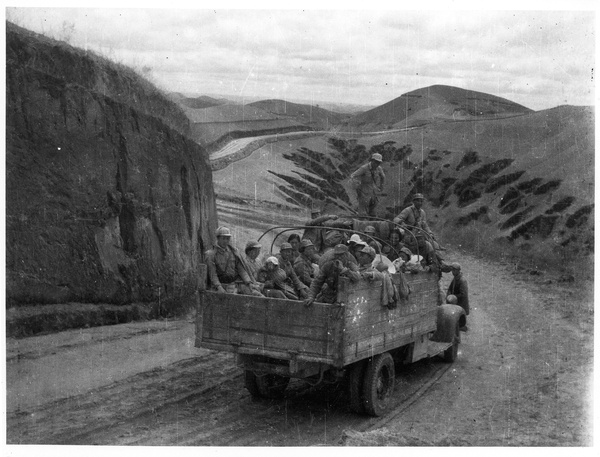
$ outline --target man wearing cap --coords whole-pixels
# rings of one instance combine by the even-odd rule
[[[231,231],[226,227],[219,227],[216,232],[216,238],[217,242],[212,249],[206,252],[206,259],[208,274],[212,289],[222,293],[228,293],[249,294],[259,296],[263,296],[258,290],[251,288],[253,282],[245,268],[243,261],[235,248],[230,245],[231,237]]]
[[[309,287],[314,277],[314,273],[315,269],[312,263],[318,263],[319,257],[315,252],[314,246],[310,240],[306,239],[300,242],[299,251],[300,255],[294,260],[294,270],[302,283]]]
[[[363,246],[356,254],[359,265],[359,272],[364,279],[374,280],[383,279],[383,273],[373,266],[373,262],[376,256],[376,252],[374,248],[370,246]]]
[[[381,243],[375,239],[376,237],[376,230],[374,226],[365,226],[363,240],[370,246],[376,250],[376,254],[380,254],[382,248]]]
[[[352,224],[351,220],[347,222],[343,221],[337,222],[338,216],[336,215],[325,215],[321,216],[321,212],[318,207],[314,206],[311,211],[311,220],[304,223],[307,228],[304,231],[302,239],[308,239],[313,243],[316,252],[322,252],[325,247],[325,240],[324,240],[326,229],[337,228],[347,228],[347,226]]]
[[[422,208],[424,197],[422,193],[416,193],[413,197],[411,205],[402,210],[398,216],[393,220],[394,224],[402,226],[406,226],[410,229],[416,228],[421,229],[430,236],[433,236],[433,233],[427,224],[425,212]]]
[[[303,298],[307,297],[308,286],[301,282],[297,275],[291,262],[293,261],[293,249],[290,243],[285,242],[280,245],[280,252],[276,257],[279,263],[279,267],[286,273],[286,282],[295,292],[299,297]]]
[[[383,160],[381,154],[375,152],[371,157],[370,161],[353,172],[350,177],[353,184],[356,190],[358,205],[358,211],[359,215],[367,215],[374,216],[376,207],[378,203],[377,192],[382,192],[385,180],[385,175],[380,165]]]
[[[337,257],[341,257],[344,263],[354,264],[356,271],[358,268],[358,263],[356,259],[350,251],[347,245],[346,247],[341,239],[339,244],[325,251],[323,255],[322,254],[318,262],[319,269],[321,268],[328,262],[332,260]],[[340,249],[336,254],[336,248],[340,245],[344,245],[345,249],[344,253],[339,253]]]
[[[466,279],[463,277],[460,264],[456,263],[449,264],[453,275],[453,279],[448,287],[447,296],[452,295],[456,296],[457,302],[456,304],[464,309],[467,316],[469,314],[469,310],[468,287]]]
[[[347,245],[339,244],[331,251],[333,257],[324,263],[312,282],[308,293],[308,297],[304,302],[305,307],[311,306],[314,300],[325,303],[335,303],[337,299],[337,295],[338,283],[340,276],[347,277],[353,282],[359,281],[360,277],[357,264],[350,260],[351,256],[350,257]]]
[[[261,262],[258,259],[262,245],[255,241],[250,241],[246,243],[245,251],[245,255],[244,260],[247,272],[252,280],[256,281],[258,271],[259,271],[262,266]]]

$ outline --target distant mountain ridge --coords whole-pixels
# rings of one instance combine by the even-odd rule
[[[291,103],[284,100],[271,99],[250,103],[249,106],[258,107],[265,111],[282,116],[292,118],[299,122],[315,128],[315,130],[328,130],[350,116],[324,109],[314,105]]]

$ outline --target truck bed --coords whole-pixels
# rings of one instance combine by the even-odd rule
[[[340,368],[356,361],[411,343],[418,336],[435,330],[438,289],[437,275],[432,272],[404,275],[411,287],[409,298],[399,303],[397,308],[391,310],[381,304],[382,281],[369,282],[363,279],[357,283],[342,280],[338,296],[339,304],[325,304],[316,302],[309,308],[304,307],[302,301],[297,301],[240,295],[223,294],[207,291],[201,292],[196,324],[196,346],[241,354],[259,355],[296,362],[316,362]],[[392,275],[394,282],[398,281],[399,275]]]

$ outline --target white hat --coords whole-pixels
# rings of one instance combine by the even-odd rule
[[[279,265],[279,262],[277,258],[273,256],[271,256],[266,259],[266,263],[271,263],[275,265]]]

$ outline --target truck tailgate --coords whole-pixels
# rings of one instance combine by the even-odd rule
[[[341,343],[342,319],[340,307],[336,305],[315,303],[309,308],[304,307],[302,301],[296,301],[240,295],[226,294],[205,291],[201,293],[196,322],[196,346],[206,348],[243,354],[261,355],[289,360],[293,359],[338,365],[342,359]]]

